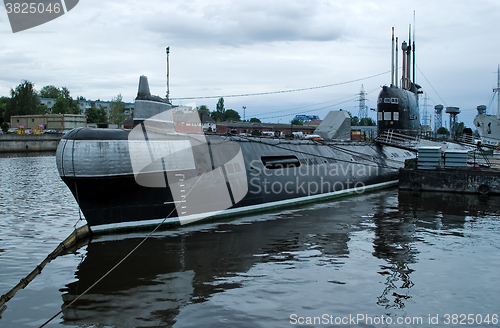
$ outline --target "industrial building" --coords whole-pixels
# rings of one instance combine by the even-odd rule
[[[85,115],[65,114],[38,114],[36,115],[31,115],[11,116],[10,125],[12,128],[16,128],[23,127],[22,129],[37,129],[42,125],[44,130],[53,130],[62,131],[71,129],[79,127],[87,127],[87,120]]]

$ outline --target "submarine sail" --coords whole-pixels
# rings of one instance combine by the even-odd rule
[[[423,93],[418,90],[422,87],[415,83],[415,72],[413,72],[413,81],[411,78],[411,59],[413,50],[413,60],[415,57],[415,43],[411,44],[411,35],[409,42],[404,41],[401,46],[402,54],[402,75],[400,83],[401,87],[398,86],[397,74],[397,55],[394,56],[394,48],[397,54],[397,40],[395,48],[394,43],[394,28],[392,32],[393,53],[391,57],[393,62],[391,63],[392,77],[391,86],[383,86],[379,94],[377,102],[377,135],[381,136],[390,131],[407,135],[416,136],[420,134],[420,123],[418,101],[418,94]],[[415,63],[413,63],[413,69],[415,69]],[[396,61],[394,65],[394,57]]]

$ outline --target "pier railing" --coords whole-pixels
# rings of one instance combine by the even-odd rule
[[[474,165],[477,165],[487,167],[492,167],[492,165],[490,161],[488,156],[489,152],[480,149],[472,151],[468,153],[468,163],[470,163]]]
[[[415,135],[415,131],[411,130],[385,130],[382,134],[378,135],[375,141],[388,145],[392,145],[404,148],[416,149],[416,147],[421,141],[419,134]]]

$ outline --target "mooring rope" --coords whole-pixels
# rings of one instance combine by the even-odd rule
[[[113,271],[128,258],[148,239],[158,230],[173,213],[181,203],[177,203],[171,211],[148,235],[121,260],[114,266],[109,270],[100,278],[72,301],[61,309],[61,310],[49,319],[38,328],[44,327],[60,314],[71,306],[100,282]],[[196,186],[203,176],[203,174],[207,172],[208,167],[200,176],[194,185],[190,189],[187,194],[185,198],[187,198],[191,192]]]
[[[76,245],[77,241],[84,238],[89,235],[89,230],[88,226],[84,226],[74,230],[63,242],[59,244],[57,248],[46,257],[29,275],[24,278],[22,278],[18,284],[8,292],[0,297],[0,306],[2,306],[12,298],[20,289],[24,289],[37,275],[41,273],[43,269],[46,265],[57,257],[66,250]]]

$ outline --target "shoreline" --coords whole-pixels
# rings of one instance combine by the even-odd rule
[[[29,134],[22,135],[10,134],[2,134],[0,137],[0,153],[8,153],[31,152],[37,152],[56,151],[58,145],[64,134],[43,134],[39,135]]]

